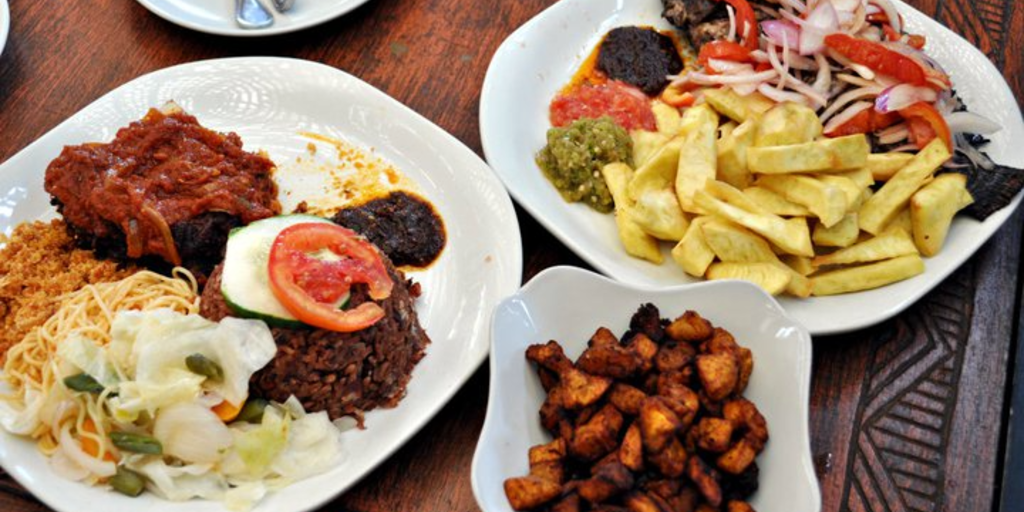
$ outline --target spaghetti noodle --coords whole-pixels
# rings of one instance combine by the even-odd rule
[[[61,443],[76,437],[83,453],[97,462],[88,466],[92,475],[101,476],[114,470],[110,442],[105,427],[110,424],[108,411],[104,405],[111,392],[109,388],[99,393],[73,393],[60,378],[62,361],[56,357],[59,345],[74,336],[85,337],[99,346],[106,346],[111,340],[111,328],[116,312],[167,309],[183,314],[197,314],[199,310],[198,285],[193,275],[183,268],[176,268],[169,277],[148,271],[139,272],[119,281],[89,285],[65,296],[59,310],[40,327],[30,332],[7,353],[3,376],[14,392],[1,398],[16,410],[32,414],[37,421],[28,421],[21,433],[37,440],[39,449],[49,456],[55,453]]]

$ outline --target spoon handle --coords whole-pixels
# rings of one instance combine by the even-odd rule
[[[273,5],[278,12],[283,13],[288,10],[291,9],[294,4],[295,0],[272,0]]]
[[[237,24],[244,29],[254,29],[263,28],[271,25],[274,20],[272,16],[262,4],[257,0],[236,0],[236,10],[235,15]]]

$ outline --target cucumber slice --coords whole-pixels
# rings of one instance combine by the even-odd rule
[[[332,223],[326,219],[309,215],[296,214],[269,218],[254,222],[244,227],[232,230],[228,239],[222,278],[221,291],[227,303],[236,314],[242,317],[262,320],[273,326],[292,328],[304,328],[305,324],[295,318],[277,299],[270,288],[268,266],[270,248],[273,242],[281,231],[293,225],[314,222]],[[349,301],[347,296],[342,298],[340,307]]]

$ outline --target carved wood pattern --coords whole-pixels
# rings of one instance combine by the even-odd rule
[[[854,428],[856,437],[851,447],[842,510],[857,511],[930,512],[940,510],[944,488],[945,449],[948,443],[957,399],[959,377],[963,362],[972,312],[973,284],[969,267],[961,271],[889,326],[884,335],[872,342],[873,352],[865,377]]]
[[[991,510],[1000,454],[999,442],[1006,420],[1002,406],[1020,260],[1022,217],[1018,214],[969,264],[908,312],[882,325],[837,338],[816,340],[811,407],[812,444],[818,458],[824,512],[955,512]],[[239,40],[197,34],[158,19],[132,0],[96,0],[92,2],[48,2],[9,0],[12,14],[11,36],[0,62],[0,159],[8,158],[86,104],[120,84],[149,71],[187,61],[238,55],[285,55],[324,62],[359,76],[431,119],[480,153],[477,100],[490,56],[508,33],[556,0],[374,0],[341,19],[299,33],[267,39]],[[488,372],[483,367],[423,431],[354,488],[322,510],[341,512],[468,512],[478,510],[469,483],[470,461],[485,413]],[[1024,2],[1017,0],[908,0],[976,44],[1001,67],[1019,99],[1024,99]],[[524,242],[524,276],[528,279],[550,265],[586,265],[523,211],[518,209]],[[0,471],[0,510],[16,512],[48,510]],[[104,23],[91,23],[97,7],[104,11]]]

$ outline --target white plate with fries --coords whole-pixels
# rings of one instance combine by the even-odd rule
[[[485,81],[481,101],[481,138],[487,159],[517,201],[559,239],[598,270],[618,280],[637,285],[661,287],[699,282],[674,262],[670,251],[674,244],[664,243],[657,247],[665,263],[658,265],[625,254],[614,216],[601,214],[580,203],[567,204],[538,168],[534,156],[545,146],[549,103],[608,31],[617,26],[638,25],[666,29],[672,28],[661,16],[662,2],[655,0],[624,2],[616,0],[562,0],[527,23],[508,38],[494,56]],[[824,292],[856,288],[871,280],[884,281],[913,276],[875,289],[837,295],[797,298],[785,295],[778,297],[783,307],[815,335],[840,333],[870,326],[898,314],[944,280],[982,246],[1012,214],[1022,198],[1018,195],[1011,204],[980,222],[962,215],[955,216],[939,253],[925,258],[906,254],[909,233],[885,232],[894,217],[906,226],[908,213],[887,211],[879,216],[888,221],[877,229],[875,243],[895,255],[880,266],[858,266],[854,272],[816,279],[815,286]],[[999,71],[977,48],[925,15],[896,0],[909,32],[925,35],[928,54],[948,70],[954,89],[970,110],[1002,126],[984,149],[996,163],[1024,168],[1024,147],[1012,142],[1024,140],[1024,124],[1016,100]],[[937,180],[931,204],[943,204],[960,200],[956,184]],[[779,270],[725,265],[714,267],[713,276],[736,277],[744,272],[775,273]],[[758,233],[780,247],[786,242],[786,227],[771,223]],[[731,190],[720,187],[708,194],[719,202],[733,204],[727,198]],[[847,252],[818,261],[822,264],[833,264],[858,255]],[[799,184],[782,179],[774,186],[778,190],[800,190]],[[930,171],[925,178],[914,182],[915,190],[930,180]],[[916,222],[929,222],[922,216]]]
[[[553,441],[551,436],[541,425],[538,412],[546,396],[535,367],[524,355],[528,346],[554,340],[564,347],[565,355],[574,362],[587,347],[588,341],[599,327],[607,327],[616,338],[629,329],[631,317],[643,303],[654,304],[663,318],[676,318],[691,309],[717,327],[730,332],[738,345],[751,350],[754,368],[743,394],[764,415],[770,439],[756,459],[759,470],[759,488],[748,500],[758,512],[819,512],[821,497],[811,455],[808,418],[812,349],[810,334],[778,305],[776,301],[752,284],[737,281],[701,283],[693,286],[661,288],[627,285],[576,267],[556,267],[542,272],[496,308],[492,325],[491,379],[487,415],[473,461],[472,484],[476,500],[484,512],[509,512],[513,510],[503,489],[505,479],[529,475],[528,448]]]

